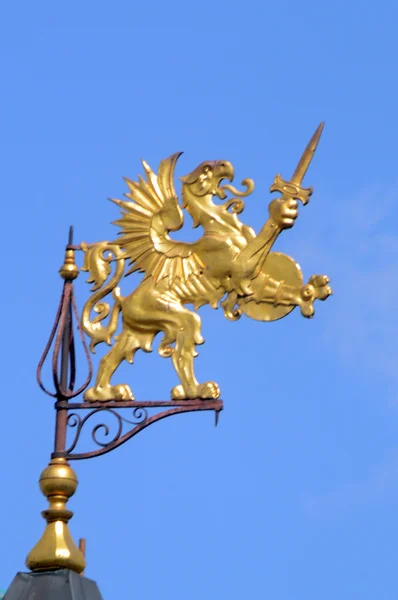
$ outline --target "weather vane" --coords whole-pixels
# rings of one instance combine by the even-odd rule
[[[269,218],[258,234],[238,219],[244,208],[244,198],[253,192],[254,183],[250,178],[242,180],[243,192],[231,185],[235,174],[231,163],[219,160],[204,162],[182,179],[181,203],[175,188],[174,171],[180,152],[161,161],[157,174],[143,161],[145,178],[138,176],[138,181],[127,180],[127,200],[112,200],[120,207],[122,215],[115,223],[120,229],[118,240],[74,245],[71,233],[67,247],[65,262],[59,271],[65,283],[52,333],[38,368],[38,378],[42,389],[55,398],[56,420],[54,451],[49,465],[41,474],[40,485],[51,506],[42,514],[48,522],[44,534],[27,558],[27,565],[33,571],[61,568],[82,572],[85,566],[83,552],[74,543],[67,527],[72,514],[65,505],[77,488],[77,478],[67,461],[94,457],[113,450],[154,422],[177,413],[208,410],[215,411],[216,419],[223,406],[218,385],[215,381],[198,382],[193,371],[197,346],[203,343],[200,318],[196,311],[203,305],[221,306],[226,317],[234,321],[244,315],[260,321],[272,321],[284,317],[297,306],[305,317],[313,317],[315,300],[325,300],[331,293],[328,276],[313,275],[305,285],[301,270],[292,258],[270,250],[280,233],[293,226],[298,214],[298,200],[307,205],[313,189],[300,187],[319,141],[323,127],[321,123],[309,142],[290,181],[284,181],[278,174],[269,190],[282,194],[269,204]],[[123,360],[132,363],[137,350],[151,351],[156,334],[163,336],[159,346],[159,355],[171,358],[178,380],[171,392],[171,400],[155,401],[136,401],[128,383],[112,384],[111,379]],[[89,273],[88,282],[94,285],[79,317],[74,297],[73,282],[80,272],[74,260],[77,249],[85,255],[81,270]],[[88,377],[80,388],[75,390],[76,368],[74,327],[78,330],[89,365]],[[194,227],[201,226],[204,233],[195,243],[174,241],[170,233],[181,229],[184,222],[184,208],[192,216]],[[106,423],[97,423],[90,429],[95,450],[82,452],[77,449],[87,439],[84,434],[86,424],[105,414],[114,419],[115,434]],[[88,387],[92,377],[90,354],[100,342],[112,347],[100,361],[92,387]],[[130,295],[124,296],[119,286],[122,276],[138,271],[143,274],[142,280]],[[53,392],[46,389],[40,380],[42,367],[52,347]],[[121,409],[131,409],[134,415],[127,420]],[[83,402],[72,402],[83,392]],[[90,349],[86,345],[84,333],[90,338]],[[112,296],[112,304],[103,300]]]

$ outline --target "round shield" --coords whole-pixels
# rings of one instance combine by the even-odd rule
[[[262,270],[267,274],[277,281],[282,281],[290,286],[297,289],[303,285],[303,276],[299,265],[290,257],[278,252],[270,252],[263,266]],[[261,321],[274,321],[282,318],[291,312],[296,307],[293,305],[286,306],[282,305],[275,306],[271,303],[267,302],[256,303],[253,299],[246,302],[242,297],[238,302],[239,306],[244,314],[253,319]]]

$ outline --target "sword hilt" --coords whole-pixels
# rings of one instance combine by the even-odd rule
[[[313,188],[302,188],[299,184],[292,181],[286,181],[278,174],[275,178],[273,183],[270,188],[270,192],[280,192],[282,195],[282,199],[287,197],[296,199],[301,201],[305,206],[309,201],[310,197],[313,192]]]

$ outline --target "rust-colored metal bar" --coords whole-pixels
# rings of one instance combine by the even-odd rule
[[[84,538],[80,538],[79,541],[79,549],[85,559],[86,551],[86,541]],[[79,574],[82,576],[84,576],[84,570]]]
[[[69,304],[67,308],[67,312],[64,333],[63,333],[61,357],[61,369],[60,386],[62,390],[68,390],[68,375],[69,349],[71,330],[71,308]],[[64,452],[66,445],[66,432],[68,415],[67,400],[63,395],[59,394],[58,398],[63,401],[64,407],[57,408],[56,415],[55,437],[54,452]]]
[[[69,409],[90,409],[99,408],[103,409],[114,408],[154,408],[166,406],[173,407],[189,407],[198,410],[221,410],[223,406],[222,400],[216,400],[192,399],[177,401],[173,400],[169,401],[121,401],[93,402],[73,403],[65,401],[60,401],[55,404],[56,408],[60,407],[61,408],[66,407]]]
[[[72,336],[72,314],[71,293],[67,294],[68,302],[63,304],[62,311],[64,311],[64,321],[61,313],[61,322],[65,322],[62,334],[60,381],[60,388],[57,395],[57,399],[67,405],[67,398],[65,394],[69,391],[69,381],[68,381],[70,354],[71,347],[73,343]],[[65,406],[56,410],[56,419],[54,449],[54,453],[61,453],[65,451],[66,445],[66,436],[68,417],[68,408]],[[68,244],[69,245],[73,243],[73,228],[70,226]],[[67,287],[71,287],[73,285],[72,281],[66,280],[64,284],[64,293]]]
[[[177,414],[192,412],[209,411],[214,411],[217,416],[223,408],[223,404],[221,400],[203,400],[194,402],[190,401],[180,402],[177,407],[175,402],[154,403],[150,402],[144,403],[133,403],[136,410],[142,409],[144,418],[135,424],[123,418],[114,410],[115,406],[108,403],[100,408],[95,408],[83,419],[77,418],[73,426],[77,426],[77,433],[71,447],[66,452],[58,454],[69,460],[82,460],[96,457],[107,453],[115,449],[125,443],[144,429],[156,422]],[[99,428],[103,428],[107,437],[109,433],[109,427],[102,423],[95,426],[90,434],[93,440],[100,448],[92,451],[81,453],[77,453],[73,452],[79,440],[82,429],[87,420],[102,412],[111,414],[117,419],[118,423],[117,432],[111,441],[104,443],[100,442],[96,437],[96,433]],[[146,415],[145,407],[164,406],[165,404],[171,408],[150,417]],[[122,420],[134,426],[122,435]],[[88,407],[79,405],[75,408],[86,408]]]

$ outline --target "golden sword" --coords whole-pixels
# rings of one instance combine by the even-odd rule
[[[273,183],[270,188],[270,192],[280,192],[282,195],[281,200],[286,201],[290,199],[300,200],[304,205],[308,203],[309,199],[313,192],[313,188],[302,188],[300,185],[307,171],[319,142],[324,126],[324,122],[321,122],[306,147],[290,181],[284,181],[279,173],[275,178]],[[259,273],[263,267],[269,253],[271,247],[280,233],[281,229],[271,224],[272,230],[266,246],[267,250],[256,267],[255,272],[255,276]]]
[[[306,189],[301,187],[301,183],[307,171],[317,147],[324,127],[324,121],[318,127],[307,145],[290,181],[285,182],[279,174],[275,178],[273,183],[270,188],[270,192],[280,192],[284,198],[288,197],[300,200],[304,205],[308,203],[310,197],[313,191],[312,187]]]

